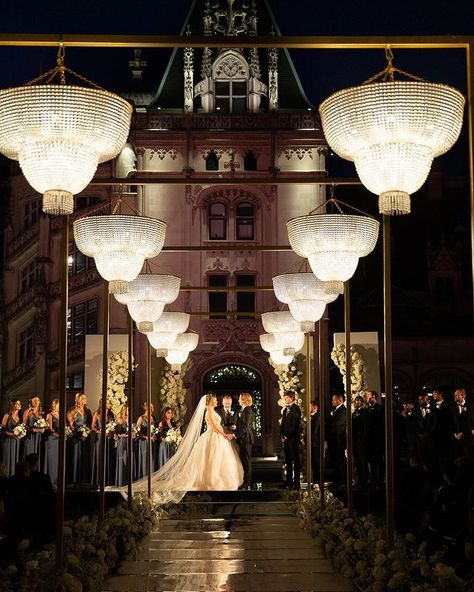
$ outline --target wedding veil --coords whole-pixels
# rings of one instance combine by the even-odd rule
[[[197,466],[191,455],[193,448],[200,436],[206,407],[206,396],[202,396],[189,423],[182,440],[175,454],[157,471],[153,473],[151,477],[152,498],[155,503],[177,503],[193,485],[197,476]],[[133,492],[146,492],[148,488],[148,478],[144,477],[133,484]],[[127,488],[125,487],[119,490],[126,492]]]

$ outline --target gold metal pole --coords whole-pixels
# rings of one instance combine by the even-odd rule
[[[107,406],[108,370],[109,344],[109,326],[110,322],[109,313],[109,285],[108,281],[104,280],[103,303],[103,340],[102,363],[102,383],[101,406],[101,428],[99,436],[100,440],[99,475],[99,505],[98,520],[99,524],[103,521],[105,513],[105,488],[107,461],[106,440]]]
[[[221,287],[205,286],[181,286],[179,291],[197,291],[216,292],[220,292],[237,291],[241,292],[273,291],[273,286],[225,286]]]
[[[58,572],[62,572],[64,564],[64,534],[65,483],[66,463],[66,435],[65,431],[67,414],[67,393],[66,389],[67,371],[68,333],[68,267],[69,245],[69,216],[62,216],[61,235],[60,268],[61,297],[58,323],[59,327],[59,353],[60,357],[59,364],[59,424],[57,493],[56,502],[56,539],[55,552],[56,568]]]
[[[468,116],[469,157],[469,177],[470,199],[471,240],[471,265],[472,283],[474,288],[474,109],[472,102],[473,98],[474,66],[474,41],[467,46],[466,53],[467,74]],[[474,289],[473,290],[473,316],[474,314]],[[474,323],[474,315],[473,320]]]
[[[292,250],[290,245],[227,245],[220,243],[213,245],[173,246],[167,246],[163,247],[162,252],[170,252],[174,253],[181,252],[185,253],[198,252],[265,252],[287,252]]]
[[[322,317],[319,321],[318,326],[319,333],[318,337],[319,341],[319,398],[318,397],[319,405],[320,433],[319,446],[319,470],[320,471],[319,478],[320,498],[321,502],[321,509],[324,510],[325,506],[325,457],[324,453],[325,433],[325,363],[326,353],[325,340],[324,313]]]
[[[128,314],[128,398],[127,402],[128,414],[127,452],[127,473],[128,497],[127,499],[129,510],[132,506],[132,501],[133,465],[133,435],[132,430],[133,408],[134,393],[133,386],[133,343],[134,327],[132,318]]]
[[[305,387],[306,391],[306,412],[307,422],[306,445],[306,463],[307,485],[308,492],[311,491],[312,480],[311,469],[312,471],[311,460],[311,417],[310,413],[311,409],[311,348],[312,343],[311,333],[307,332],[305,336],[306,344],[306,383]]]
[[[392,550],[394,545],[394,477],[393,454],[393,400],[392,377],[392,335],[391,312],[391,269],[390,246],[390,216],[383,215],[383,272],[384,316],[384,359],[385,381],[385,428],[386,436],[385,447],[386,469],[386,530],[387,551]]]
[[[314,174],[310,173],[297,176],[265,176],[259,177],[251,176],[225,176],[225,173],[214,176],[198,176],[188,177],[184,176],[174,177],[159,176],[152,173],[142,172],[142,173],[126,178],[127,185],[143,186],[166,185],[184,185],[188,186],[203,185],[236,186],[235,185],[265,186],[272,185],[302,184],[330,186],[339,186],[343,185],[348,186],[361,186],[362,184],[359,179],[349,178],[338,178],[319,176],[321,173]],[[120,186],[124,184],[124,179],[116,178],[102,178],[98,177],[93,179],[89,185],[92,186]]]
[[[352,399],[351,376],[351,338],[350,315],[350,284],[347,280],[344,284],[344,312],[345,334],[345,368],[346,414],[346,435],[347,465],[347,506],[350,517],[353,515],[353,460],[352,437]]]
[[[152,349],[148,340],[145,335],[146,340],[147,354],[147,421],[148,425],[147,436],[147,471],[148,493],[148,497],[151,498],[151,474],[152,464],[151,429],[152,425],[151,404],[152,376],[151,372],[152,368]]]

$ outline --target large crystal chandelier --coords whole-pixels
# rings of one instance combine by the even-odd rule
[[[426,180],[434,158],[448,151],[458,138],[462,125],[465,99],[459,91],[447,85],[427,82],[394,67],[392,50],[386,49],[388,65],[383,71],[359,86],[340,90],[326,99],[319,108],[324,133],[330,147],[341,157],[354,162],[360,179],[367,189],[379,196],[379,211],[383,214],[408,214],[410,210],[410,194],[418,190]],[[411,80],[394,80],[395,71],[406,76]]]
[[[180,286],[180,278],[176,276],[161,274],[139,274],[137,278],[130,282],[127,293],[123,294],[116,294],[115,298],[123,304],[126,304],[130,315],[137,324],[138,330],[143,333],[151,333],[154,328],[154,322],[158,320],[162,314],[165,305],[173,302],[178,297]]]
[[[143,216],[116,214],[78,218],[73,224],[74,238],[78,249],[85,255],[94,258],[97,269],[100,275],[109,282],[110,292],[114,294],[127,293],[130,282],[138,276],[145,260],[159,255],[164,243],[166,230],[166,223],[156,219]]]
[[[306,332],[311,331],[315,322],[321,318],[327,305],[332,302],[337,298],[337,294],[329,294],[325,292],[324,282],[320,281],[312,272],[296,272],[294,273],[286,273],[273,278],[273,285],[275,295],[280,302],[287,304],[294,319],[301,323],[301,331]]]
[[[287,227],[290,244],[295,253],[302,257],[306,257],[314,274],[325,283],[324,288],[327,294],[336,294],[343,293],[343,283],[351,278],[355,272],[360,257],[368,255],[375,247],[377,241],[379,229],[379,222],[373,218],[331,197],[328,201],[317,208],[314,213],[295,218],[287,222]],[[327,206],[334,203],[338,211],[337,213],[318,213],[319,209]],[[354,214],[346,214],[342,212],[341,205],[345,205],[358,213]]]
[[[301,330],[301,324],[294,319],[289,311],[278,311],[276,312],[269,312],[261,314],[261,319],[264,330],[273,335],[277,350],[282,350],[285,355],[293,355],[303,347],[304,341],[304,334]]]
[[[183,333],[178,335],[171,349],[166,350],[165,355],[166,362],[172,366],[172,368],[184,364],[188,357],[189,353],[197,347],[199,340],[199,335],[194,333]]]
[[[43,194],[43,211],[55,215],[72,214],[74,207],[73,195],[82,191],[90,182],[99,164],[114,158],[121,151],[128,137],[132,112],[132,106],[118,95],[106,91],[64,66],[64,52],[61,46],[56,67],[24,86],[0,90],[0,152],[12,159],[18,160],[26,179],[35,190]],[[68,85],[64,82],[66,71],[95,88]],[[58,75],[60,84],[50,83]]]
[[[295,352],[289,353],[285,353],[283,349],[280,348],[275,339],[275,335],[270,333],[266,333],[259,336],[261,346],[263,350],[270,354],[270,359],[276,367],[285,367],[289,365],[294,357]]]
[[[183,333],[187,330],[190,320],[190,315],[182,312],[163,312],[157,321],[153,322],[153,328],[152,332],[147,334],[148,340],[151,346],[157,350],[157,357],[163,357],[167,354],[163,350],[171,349],[176,340],[178,334]]]

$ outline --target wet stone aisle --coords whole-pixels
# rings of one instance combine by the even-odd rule
[[[335,573],[330,563],[325,558],[317,542],[299,528],[297,518],[283,501],[274,498],[261,492],[227,494],[228,499],[222,500],[222,494],[215,503],[203,502],[201,497],[188,494],[182,504],[183,514],[160,521],[154,531],[142,540],[136,560],[124,562],[116,575],[108,579],[104,587],[104,592],[278,592],[336,592],[353,590],[350,581]]]

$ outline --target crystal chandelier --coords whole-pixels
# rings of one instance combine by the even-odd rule
[[[377,241],[379,229],[379,222],[373,218],[331,197],[328,201],[317,208],[315,212],[321,208],[331,204],[336,206],[338,213],[313,213],[295,218],[287,222],[287,227],[290,244],[295,253],[302,257],[306,257],[314,274],[325,283],[324,288],[327,294],[336,294],[343,293],[343,283],[352,277],[357,267],[359,258],[368,255],[375,247]],[[342,212],[341,205],[345,205],[358,213],[356,214],[346,214]]]
[[[176,276],[161,274],[139,274],[137,278],[130,282],[128,288],[128,292],[124,294],[116,294],[115,298],[123,304],[126,304],[130,315],[137,324],[138,330],[143,333],[149,333],[153,331],[154,327],[154,322],[158,320],[162,314],[165,305],[171,303],[178,297],[180,285],[180,278]]]
[[[289,311],[279,311],[277,312],[268,312],[261,315],[262,324],[265,331],[274,335],[275,349],[282,350],[285,355],[293,355],[302,348],[304,343],[304,333],[301,332],[301,324],[294,319]]]
[[[173,367],[184,364],[190,352],[196,349],[199,341],[199,335],[194,333],[182,333],[177,336],[172,348],[164,351],[166,362]]]
[[[291,353],[284,353],[284,351],[278,347],[278,345],[275,339],[275,335],[270,333],[266,333],[259,336],[261,346],[263,350],[270,354],[270,359],[274,365],[281,367],[286,366],[293,360],[295,352]]]
[[[388,47],[386,54],[388,65],[384,70],[359,86],[340,90],[326,99],[319,108],[324,134],[331,149],[344,159],[354,162],[361,181],[368,190],[379,196],[379,211],[383,214],[410,214],[410,194],[418,190],[426,180],[434,158],[448,151],[458,138],[462,125],[465,99],[459,91],[447,85],[427,82],[393,66],[393,54]],[[407,76],[411,80],[394,80],[394,72]]]
[[[171,349],[179,333],[183,333],[187,330],[190,320],[190,314],[179,312],[163,312],[157,321],[153,322],[153,328],[152,332],[147,334],[148,340],[151,346],[157,350],[156,357],[165,357],[163,350]]]
[[[306,332],[311,331],[314,323],[322,317],[327,304],[334,301],[337,297],[337,294],[327,294],[325,290],[324,283],[320,280],[311,272],[298,272],[282,274],[273,278],[273,284],[275,295],[280,302],[287,304],[294,319],[301,323],[301,331]]]
[[[166,223],[156,219],[143,216],[113,214],[79,218],[73,223],[74,237],[78,249],[85,255],[94,258],[97,269],[100,275],[109,282],[110,292],[114,294],[126,293],[130,282],[138,276],[145,260],[157,256],[163,247],[166,230]]]
[[[99,164],[108,161],[119,154],[128,137],[132,112],[132,106],[118,95],[106,91],[64,66],[64,49],[60,47],[56,67],[24,86],[0,90],[0,151],[8,157],[19,161],[22,171],[30,185],[37,191],[43,194],[43,211],[53,215],[72,214],[74,207],[73,195],[83,191],[91,180]],[[95,88],[68,85],[64,82],[66,71]],[[49,83],[58,75],[60,84]]]

